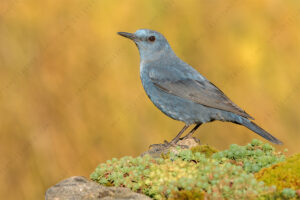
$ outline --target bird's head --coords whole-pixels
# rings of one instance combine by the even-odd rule
[[[118,32],[118,34],[122,36],[130,39],[134,41],[138,48],[142,61],[143,59],[148,60],[152,60],[157,59],[164,55],[169,54],[173,54],[173,52],[168,42],[163,35],[158,32],[152,30],[146,29],[140,29],[135,32],[136,33]]]

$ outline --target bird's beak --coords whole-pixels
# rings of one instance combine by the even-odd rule
[[[135,40],[136,38],[136,36],[132,33],[122,32],[118,32],[118,34],[124,37],[128,38],[132,40]]]

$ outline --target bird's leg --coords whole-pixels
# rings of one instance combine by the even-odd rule
[[[193,134],[200,126],[202,123],[200,123],[196,124],[196,125],[187,135],[180,139],[183,139],[190,138]]]
[[[189,126],[190,125],[185,125],[181,131],[179,132],[175,138],[173,138],[169,144],[174,145],[179,141],[180,137]]]
[[[164,141],[164,144],[153,144],[149,146],[149,148],[156,147],[164,147],[164,148],[174,145],[179,141],[180,137],[189,126],[190,125],[185,125],[181,131],[179,132],[175,138],[171,140],[171,142]]]

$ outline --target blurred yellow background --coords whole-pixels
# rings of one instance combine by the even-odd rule
[[[172,139],[183,126],[182,122],[177,122],[167,117],[154,107],[144,92],[139,77],[139,55],[137,49],[133,43],[117,35],[117,31],[133,32],[141,28],[149,28],[163,33],[178,56],[193,66],[228,95],[237,104],[255,118],[255,122],[283,141],[284,145],[277,149],[289,148],[289,154],[300,152],[300,108],[299,103],[300,91],[300,1],[266,0],[225,1],[207,0],[202,1],[192,0],[185,1],[165,0],[146,1],[136,0],[125,1],[83,0],[46,1],[30,0],[3,0],[0,5],[0,159],[0,199],[43,199],[47,188],[65,178],[75,175],[88,176],[99,163],[111,158],[129,155],[136,156],[146,150],[150,144]],[[232,143],[243,145],[255,138],[263,139],[247,129],[230,123],[215,122],[201,126],[196,135],[203,143],[207,143],[221,149],[227,148]]]

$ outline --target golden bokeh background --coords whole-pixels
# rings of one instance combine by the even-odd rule
[[[117,35],[117,31],[133,32],[141,28],[149,28],[163,33],[178,56],[193,66],[222,90],[237,104],[255,118],[257,123],[284,142],[278,149],[289,148],[289,155],[300,151],[300,108],[299,103],[300,91],[300,1],[266,0],[236,0],[222,1],[210,0],[196,1],[158,0],[150,1],[132,0],[128,1],[106,0],[53,0],[49,1],[27,0],[3,0],[0,5],[0,159],[0,199],[43,199],[46,189],[61,180],[76,175],[88,176],[99,163],[111,158],[129,155],[136,156],[146,150],[150,144],[162,142],[164,139],[171,140],[184,125],[167,117],[154,107],[144,92],[139,77],[139,52],[133,43]],[[262,139],[245,128],[231,123],[215,122],[201,126],[196,135],[203,141],[220,149],[226,148],[233,143],[243,145],[255,138]]]

